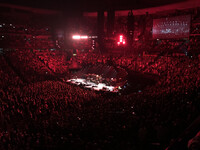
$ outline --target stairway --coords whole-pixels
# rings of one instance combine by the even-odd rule
[[[4,54],[3,56],[5,60],[8,65],[16,74],[22,81],[24,83],[28,83],[28,82],[23,76],[20,71],[15,68],[9,58]]]

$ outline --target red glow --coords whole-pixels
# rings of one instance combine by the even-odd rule
[[[120,35],[119,40],[120,40],[120,44],[121,43],[123,39],[123,35]]]
[[[125,44],[125,39],[123,39],[123,44]]]
[[[119,35],[119,41],[117,43],[118,46],[121,44],[125,45],[126,43],[123,35]]]
[[[136,38],[135,37],[135,41],[138,41],[140,39]]]

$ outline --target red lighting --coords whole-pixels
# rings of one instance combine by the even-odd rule
[[[138,41],[140,39],[136,38],[135,37],[135,41]]]
[[[123,39],[123,44],[125,44],[125,39]]]
[[[120,35],[119,40],[120,40],[120,44],[121,43],[123,39],[123,35]]]
[[[121,44],[125,45],[126,43],[123,35],[119,35],[119,41],[117,43],[118,46]]]

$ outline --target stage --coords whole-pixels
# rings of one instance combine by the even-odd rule
[[[67,80],[68,83],[74,84],[79,86],[81,85],[85,88],[94,89],[92,90],[101,91],[116,92],[120,91],[119,90],[119,87],[115,87],[110,85],[107,85],[104,83],[91,82],[90,80],[79,78],[75,78]]]

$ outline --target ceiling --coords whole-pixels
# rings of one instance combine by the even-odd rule
[[[0,2],[4,3],[13,4],[24,6],[34,7],[35,8],[39,8],[52,9],[57,10],[70,12],[71,11],[90,11],[107,10],[111,9],[118,10],[139,9],[153,7],[166,5],[167,4],[171,4],[179,2],[188,1],[186,0],[0,0]]]

